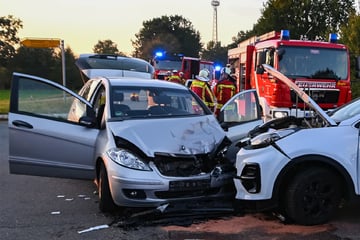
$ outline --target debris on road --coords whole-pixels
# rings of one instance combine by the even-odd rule
[[[104,229],[109,227],[109,225],[105,224],[103,225],[96,226],[94,227],[90,227],[90,228],[79,231],[77,232],[80,234],[88,232],[97,230]]]
[[[122,214],[111,224],[118,227],[127,228],[142,226],[148,226],[161,225],[165,226],[168,225],[189,226],[195,222],[205,221],[210,219],[227,217],[236,215],[239,216],[239,212],[236,212],[230,201],[207,201],[193,202],[189,201],[185,202],[179,202],[162,205],[157,208],[146,209],[142,211],[130,214],[131,215]]]

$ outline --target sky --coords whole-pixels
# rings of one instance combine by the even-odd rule
[[[191,22],[195,30],[200,32],[201,42],[205,44],[212,40],[214,10],[210,0],[100,0],[63,0],[59,1],[49,0],[0,0],[0,17],[11,15],[21,20],[24,27],[17,32],[20,39],[29,38],[58,38],[64,41],[65,47],[70,47],[76,56],[82,53],[91,53],[94,45],[101,41],[109,39],[116,44],[119,51],[130,54],[134,51],[130,40],[136,40],[135,36],[143,26],[143,22],[164,16],[179,15]],[[239,31],[251,30],[261,15],[264,0],[219,0],[220,4],[217,8],[217,19],[218,39],[223,47],[232,42],[232,37],[236,36]]]

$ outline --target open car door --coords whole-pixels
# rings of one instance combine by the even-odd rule
[[[263,123],[262,112],[255,88],[251,90],[241,91],[231,98],[222,108],[219,115],[219,121],[226,133],[229,139],[233,142],[235,142],[247,136],[248,132],[257,126]]]
[[[33,76],[18,73],[14,73],[12,81],[10,107],[8,120],[9,136],[9,163],[10,173],[32,175],[55,177],[90,179],[95,177],[94,162],[94,146],[99,130],[95,128],[86,127],[79,123],[79,121],[69,120],[68,115],[86,116],[91,108],[91,104],[77,94],[54,82]]]

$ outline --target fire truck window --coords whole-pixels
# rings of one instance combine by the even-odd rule
[[[257,54],[257,62],[256,60],[257,64],[257,68],[258,67],[265,63],[266,61],[266,53],[263,51],[259,52]]]
[[[266,51],[266,64],[271,65],[269,66],[274,66],[274,51],[275,53],[274,49],[270,49]]]

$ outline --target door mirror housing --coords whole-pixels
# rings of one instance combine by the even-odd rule
[[[96,127],[97,123],[97,119],[94,117],[88,116],[84,116],[79,119],[79,124],[82,126],[84,126],[88,128],[92,128]]]

